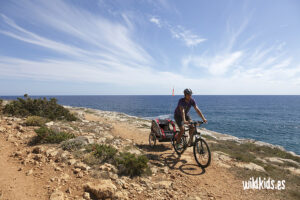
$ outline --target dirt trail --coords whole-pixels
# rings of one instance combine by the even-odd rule
[[[46,199],[47,191],[43,189],[42,185],[46,185],[43,180],[39,180],[32,176],[26,176],[26,174],[20,170],[22,166],[17,162],[9,156],[15,151],[14,146],[2,137],[0,137],[0,200],[11,199],[16,199],[14,200],[20,199],[25,200],[42,199]]]
[[[277,199],[275,191],[267,191],[243,190],[242,180],[238,179],[230,170],[219,166],[214,160],[212,156],[212,161],[210,166],[204,170],[198,167],[193,156],[192,148],[188,148],[180,158],[177,155],[174,151],[170,143],[161,143],[157,142],[156,148],[152,149],[148,146],[149,129],[137,128],[133,125],[126,122],[116,122],[118,123],[111,122],[113,125],[113,135],[132,140],[149,155],[154,158],[157,158],[164,161],[165,165],[169,167],[171,175],[174,179],[174,183],[178,186],[178,189],[185,187],[190,188],[188,195],[191,196],[198,196],[202,199],[273,199],[271,200]],[[103,119],[91,114],[86,115],[86,119],[92,121],[107,121],[107,119]]]

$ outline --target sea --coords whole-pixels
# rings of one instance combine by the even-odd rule
[[[283,146],[286,150],[294,152],[300,156],[300,95],[192,95],[198,106],[208,121],[204,126],[206,129],[235,136],[241,138],[246,138],[253,139],[277,145]],[[33,98],[38,98],[42,97],[51,98],[56,98],[59,104],[71,106],[92,108],[101,110],[122,112],[130,115],[148,119],[163,118],[173,119],[173,114],[179,99],[183,97],[182,95],[85,95],[70,96],[30,96]],[[202,120],[192,107],[189,114],[193,120]],[[3,99],[15,99],[19,96],[0,96]]]

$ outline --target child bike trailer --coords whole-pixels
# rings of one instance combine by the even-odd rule
[[[151,131],[149,135],[149,146],[153,148],[156,144],[156,140],[158,140],[160,142],[168,142],[172,141],[173,136],[176,134],[176,129],[175,125],[173,121],[169,119],[154,119],[156,120],[152,120]]]

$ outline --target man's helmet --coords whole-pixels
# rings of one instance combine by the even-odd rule
[[[192,90],[188,88],[184,90],[184,95],[188,95],[186,94],[191,95],[192,95]]]

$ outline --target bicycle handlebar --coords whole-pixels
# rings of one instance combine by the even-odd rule
[[[204,123],[203,121],[193,121],[195,122],[190,122],[190,125],[193,125],[198,126]]]

